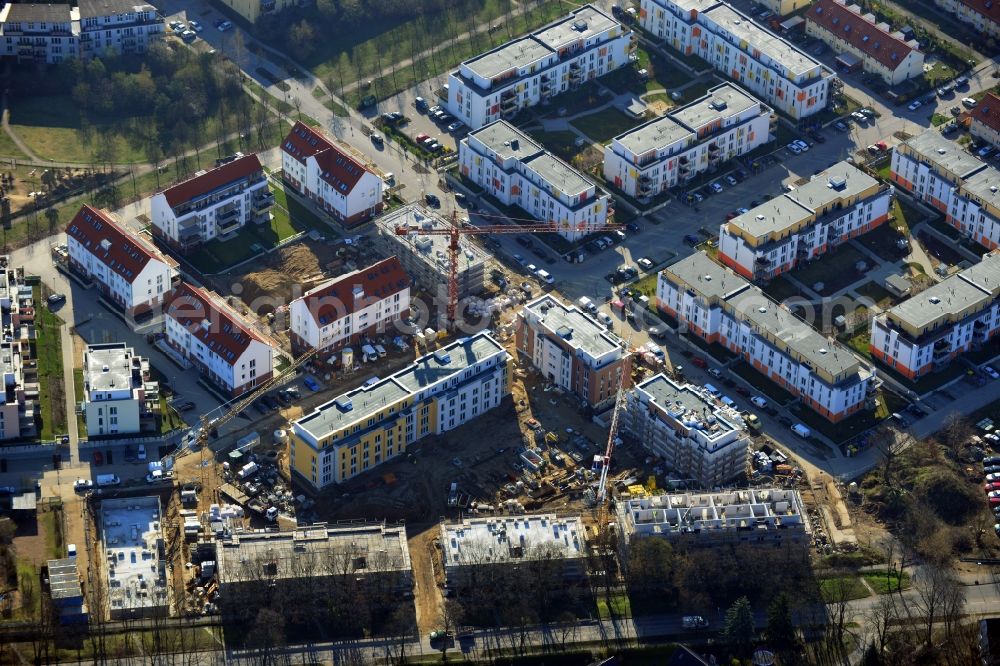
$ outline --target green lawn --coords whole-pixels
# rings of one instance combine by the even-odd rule
[[[932,125],[936,127],[941,125],[951,120],[950,116],[938,113],[934,113],[931,117],[930,121]]]
[[[596,599],[596,604],[599,616],[602,620],[614,617],[620,618],[632,616],[631,606],[628,596],[622,592],[607,599],[602,595],[598,595]]]
[[[82,402],[85,396],[84,375],[82,368],[74,368],[74,378],[75,400],[78,403]],[[78,436],[82,438],[87,436],[86,420],[83,413],[77,413],[76,416],[78,432]]]
[[[33,298],[36,305],[36,335],[34,356],[37,360],[41,425],[39,436],[42,441],[52,440],[55,435],[66,433],[66,417],[65,410],[63,364],[60,331],[63,321],[46,307],[44,298],[47,294],[42,291],[41,287],[35,286],[33,290]]]
[[[885,594],[891,592],[908,589],[911,585],[910,575],[908,571],[888,570],[877,572],[866,572],[861,575],[877,594]]]
[[[0,157],[7,157],[19,159],[25,158],[26,156],[16,145],[9,135],[4,131],[0,131]]]
[[[929,71],[925,72],[924,78],[930,88],[935,88],[944,83],[956,77],[958,74],[955,68],[950,66],[938,59],[933,65]],[[950,117],[945,117],[945,121],[950,120]]]
[[[636,49],[637,62],[632,66],[625,66],[600,78],[601,83],[618,93],[634,92],[638,95],[648,92],[660,90],[672,91],[687,84],[692,81],[692,77],[671,62],[655,53],[651,53],[641,46]],[[643,68],[649,73],[646,81],[642,81],[636,73]],[[662,100],[671,103],[669,96],[663,93]]]
[[[52,559],[58,559],[65,556],[64,543],[64,535],[61,506],[57,505],[51,507],[47,510],[37,512],[37,518],[40,530],[44,533],[47,553],[47,556]]]
[[[892,225],[897,228],[904,230],[905,235],[909,235],[911,228],[926,218],[925,214],[904,199],[898,197],[894,200],[894,204],[890,214],[893,216]]]
[[[865,598],[871,595],[859,577],[852,576],[837,576],[819,579],[820,594],[826,602],[847,601]]]
[[[39,574],[35,565],[28,560],[19,558],[17,562],[18,586],[21,592],[20,599],[20,607],[14,610],[13,619],[22,619],[34,617],[38,612],[40,588]],[[30,579],[28,594],[24,594],[25,589],[21,587],[22,579]]]
[[[173,407],[168,404],[166,396],[162,394],[159,397],[159,408],[161,417],[160,428],[161,435],[177,429],[185,428],[187,424],[183,420]]]
[[[859,354],[866,358],[872,359],[869,343],[870,345],[870,329],[867,325],[856,330],[848,337],[841,336],[839,340],[844,344]]]
[[[574,119],[571,124],[593,140],[600,143],[607,143],[614,137],[640,124],[643,120],[634,120],[615,108],[608,108],[601,111]]]

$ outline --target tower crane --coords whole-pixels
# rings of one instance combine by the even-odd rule
[[[462,227],[457,220],[457,213],[453,212],[451,218],[452,226],[425,228],[414,226],[401,225],[396,227],[395,234],[399,236],[415,235],[426,236],[447,236],[449,240],[448,254],[449,270],[447,316],[449,328],[454,326],[458,302],[458,275],[459,241],[462,236],[478,236],[494,234],[525,234],[556,233],[569,230],[586,231],[587,227],[580,225],[573,227],[555,222],[539,223],[532,220],[529,224],[492,225]],[[615,226],[607,225],[601,229],[614,230]],[[480,214],[480,217],[490,218],[494,216]]]

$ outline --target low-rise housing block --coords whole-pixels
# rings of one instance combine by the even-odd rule
[[[0,375],[2,379],[0,390],[0,441],[32,437],[37,434],[36,417],[39,397],[39,387],[37,375],[38,360],[32,358],[33,341],[35,337],[35,306],[32,288],[24,283],[24,268],[12,266],[10,256],[0,254],[0,342]]]
[[[1000,37],[1000,5],[994,0],[934,0],[938,6],[954,15],[958,19],[970,25],[985,35],[995,37]]]
[[[136,354],[134,350],[122,342],[89,345],[84,354],[84,394],[82,399],[88,437],[95,438],[107,435],[137,433],[143,430],[143,421],[149,430],[156,425],[156,416],[159,410],[157,383],[149,381],[149,362]]]

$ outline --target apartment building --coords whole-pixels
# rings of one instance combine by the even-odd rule
[[[503,119],[469,133],[459,144],[459,163],[462,174],[506,205],[516,205],[538,220],[558,225],[558,233],[568,240],[574,241],[603,227],[613,212],[610,196],[580,172],[545,150],[528,136]]]
[[[451,229],[452,225],[436,213],[416,203],[411,203],[376,218],[374,244],[383,256],[395,256],[415,285],[435,298],[447,300],[449,277],[449,236],[420,233],[424,231]],[[480,246],[475,244],[467,237],[460,237],[457,270],[458,297],[460,301],[481,294],[485,288],[485,267],[490,257]]]
[[[631,359],[624,343],[593,317],[573,305],[567,305],[551,295],[544,295],[523,306],[517,317],[515,335],[517,348],[545,378],[581,399],[589,407],[600,410],[613,404],[620,384],[627,390],[631,385]]]
[[[830,86],[836,75],[831,70],[789,42],[757,24],[753,19],[720,0],[641,0],[640,16],[642,27],[676,50],[688,55],[696,55],[708,61],[713,67],[774,108],[796,119],[805,118],[824,109],[830,100]]]
[[[606,180],[630,196],[638,198],[652,198],[674,187],[681,186],[708,170],[714,170],[732,158],[743,155],[770,141],[776,119],[773,110],[732,83],[724,83],[708,90],[706,95],[667,114],[630,130],[614,138],[604,149],[603,173]]]
[[[80,0],[77,8],[67,4],[49,4],[7,3],[0,9],[0,56],[20,64],[57,64],[73,58],[87,58],[110,52],[116,54],[144,53],[151,42],[164,36],[164,20],[152,5],[128,0]]]
[[[623,431],[628,433],[651,453],[661,458],[666,467],[706,488],[717,487],[738,478],[745,478],[750,441],[742,418],[737,410],[725,406],[704,388],[676,382],[658,373],[637,385],[628,393],[621,424]]]
[[[118,224],[109,213],[85,204],[67,226],[67,250],[69,267],[85,279],[95,282],[103,297],[132,316],[157,311],[162,305],[165,294],[170,290],[177,273],[177,262],[163,253],[145,238]]]
[[[993,0],[935,0],[936,5],[951,13],[960,20],[971,25],[977,30],[985,35],[995,37],[1000,36],[1000,6]]]
[[[249,224],[262,224],[269,221],[274,199],[261,163],[255,154],[243,156],[208,171],[201,171],[191,178],[154,195],[151,201],[152,230],[155,237],[175,249],[186,252],[212,240],[226,241],[234,238],[243,227]]]
[[[125,342],[89,345],[84,354],[83,366],[84,394],[82,400],[88,436],[92,438],[108,435],[138,433],[143,430],[144,420],[148,430],[155,426],[159,408],[157,383],[149,381],[149,362],[138,355]]]
[[[251,324],[233,309],[217,294],[197,288],[185,282],[180,282],[167,296],[165,304],[165,338],[168,345],[184,359],[198,368],[202,375],[218,387],[227,397],[239,396],[270,379],[273,372],[274,350],[270,343],[254,330]]]
[[[1000,146],[1000,97],[992,92],[988,92],[975,108],[966,112],[970,120],[969,129],[970,133],[976,138],[986,142],[995,147]]]
[[[311,349],[334,352],[348,345],[356,343],[364,336],[370,337],[387,333],[396,335],[394,324],[407,318],[409,314],[410,288],[411,281],[398,258],[392,256],[372,265],[335,278],[308,291],[289,304],[290,334],[293,349],[303,351]]]
[[[447,432],[496,407],[510,392],[512,365],[504,348],[485,331],[472,336],[460,339],[417,359],[414,363],[384,379],[369,381],[316,408],[308,414],[292,422],[290,466],[296,476],[316,490],[343,482],[402,454],[408,446],[428,435]]]
[[[900,144],[894,149],[890,165],[890,177],[896,185],[944,214],[946,222],[988,249],[993,249],[1000,245],[1000,197],[997,192],[1000,185],[1000,170],[975,158],[957,144],[945,138],[935,129],[930,129]]]
[[[153,5],[136,2],[136,0],[78,0],[79,22],[79,44],[81,57],[86,58],[103,55],[109,51],[116,54],[138,54],[145,53],[150,43],[163,37],[165,29],[164,18]]]
[[[166,542],[166,526],[161,524],[163,515],[159,495],[138,496],[100,500],[100,512],[94,519],[101,536],[99,555],[107,564],[100,568],[105,577],[97,584],[105,586],[106,602],[96,604],[92,611],[113,620],[135,619],[149,616],[165,617],[169,614],[170,604],[168,589]]]
[[[701,493],[678,493],[623,500],[616,502],[619,531],[625,548],[634,539],[657,537],[694,546],[711,546],[726,542],[765,543],[771,545],[789,543],[809,547],[810,524],[799,491],[779,488],[758,488],[754,489]]]
[[[586,5],[526,36],[521,37],[461,63],[458,69],[449,75],[447,108],[452,115],[474,130],[501,119],[510,119],[521,110],[551,100],[560,93],[627,65],[634,38],[631,31],[595,5]]]
[[[440,541],[443,552],[445,584],[450,588],[479,587],[503,575],[529,569],[535,564],[548,567],[555,561],[565,581],[583,580],[586,569],[586,530],[580,516],[561,517],[551,514],[504,516],[484,518],[471,518],[442,524]]]
[[[981,262],[932,286],[874,318],[872,322],[870,349],[874,357],[905,377],[912,379],[946,367],[964,352],[978,349],[987,344],[1000,328],[1000,253],[995,252],[984,256]]]
[[[298,0],[221,0],[221,2],[251,24],[256,24],[260,18],[274,15],[288,8],[306,4]]]
[[[889,24],[877,20],[874,14],[866,13],[859,5],[851,4],[846,0],[815,0],[806,14],[806,34],[821,40],[840,54],[837,61],[850,69],[859,63],[865,71],[878,76],[888,85],[897,85],[909,79],[922,76],[925,57],[916,40],[907,40],[901,32],[893,31]]]
[[[815,259],[850,239],[872,230],[888,220],[892,199],[892,188],[878,181],[844,160],[813,176],[808,183],[762,204],[722,224],[719,239],[719,260],[750,281],[765,281]]]
[[[224,533],[215,543],[215,561],[220,592],[221,614],[226,621],[253,623],[261,608],[271,597],[283,600],[285,608],[302,607],[311,610],[287,621],[312,625],[318,621],[333,621],[326,614],[329,605],[316,602],[325,595],[337,593],[339,586],[349,579],[351,585],[357,585],[370,604],[382,604],[386,594],[396,604],[413,590],[412,567],[405,528],[402,524],[368,523],[355,522],[334,525],[323,523],[300,525],[291,530],[238,530]]]
[[[0,375],[2,382],[0,389],[0,441],[34,437],[37,433],[35,418],[38,410],[39,388],[37,377],[37,360],[32,357],[34,333],[35,309],[32,287],[24,283],[24,267],[13,265],[9,256],[0,254]]]
[[[800,398],[801,402],[832,422],[839,421],[863,408],[875,393],[874,372],[843,345],[822,335],[733,271],[714,262],[702,253],[696,253],[673,264],[659,273],[657,289],[657,307],[678,320],[681,329],[706,341],[720,344],[741,357],[758,372],[782,388]]]
[[[297,122],[281,144],[282,172],[283,181],[298,193],[309,198],[322,210],[345,226],[352,227],[367,221],[383,210],[383,180],[357,158],[327,139],[318,128],[311,128],[301,122]]]

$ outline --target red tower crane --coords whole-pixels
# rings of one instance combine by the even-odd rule
[[[457,221],[457,213],[452,213],[452,226],[427,228],[403,226],[397,226],[395,230],[396,235],[403,236],[410,235],[447,236],[449,240],[448,254],[449,270],[447,314],[449,327],[454,325],[458,301],[458,272],[459,240],[461,236],[500,234],[522,234],[555,233],[567,230],[567,226],[556,223],[539,223],[474,226],[460,226]],[[603,229],[611,230],[617,227],[606,225]],[[486,214],[479,217],[491,217]],[[579,231],[586,231],[584,227]]]

